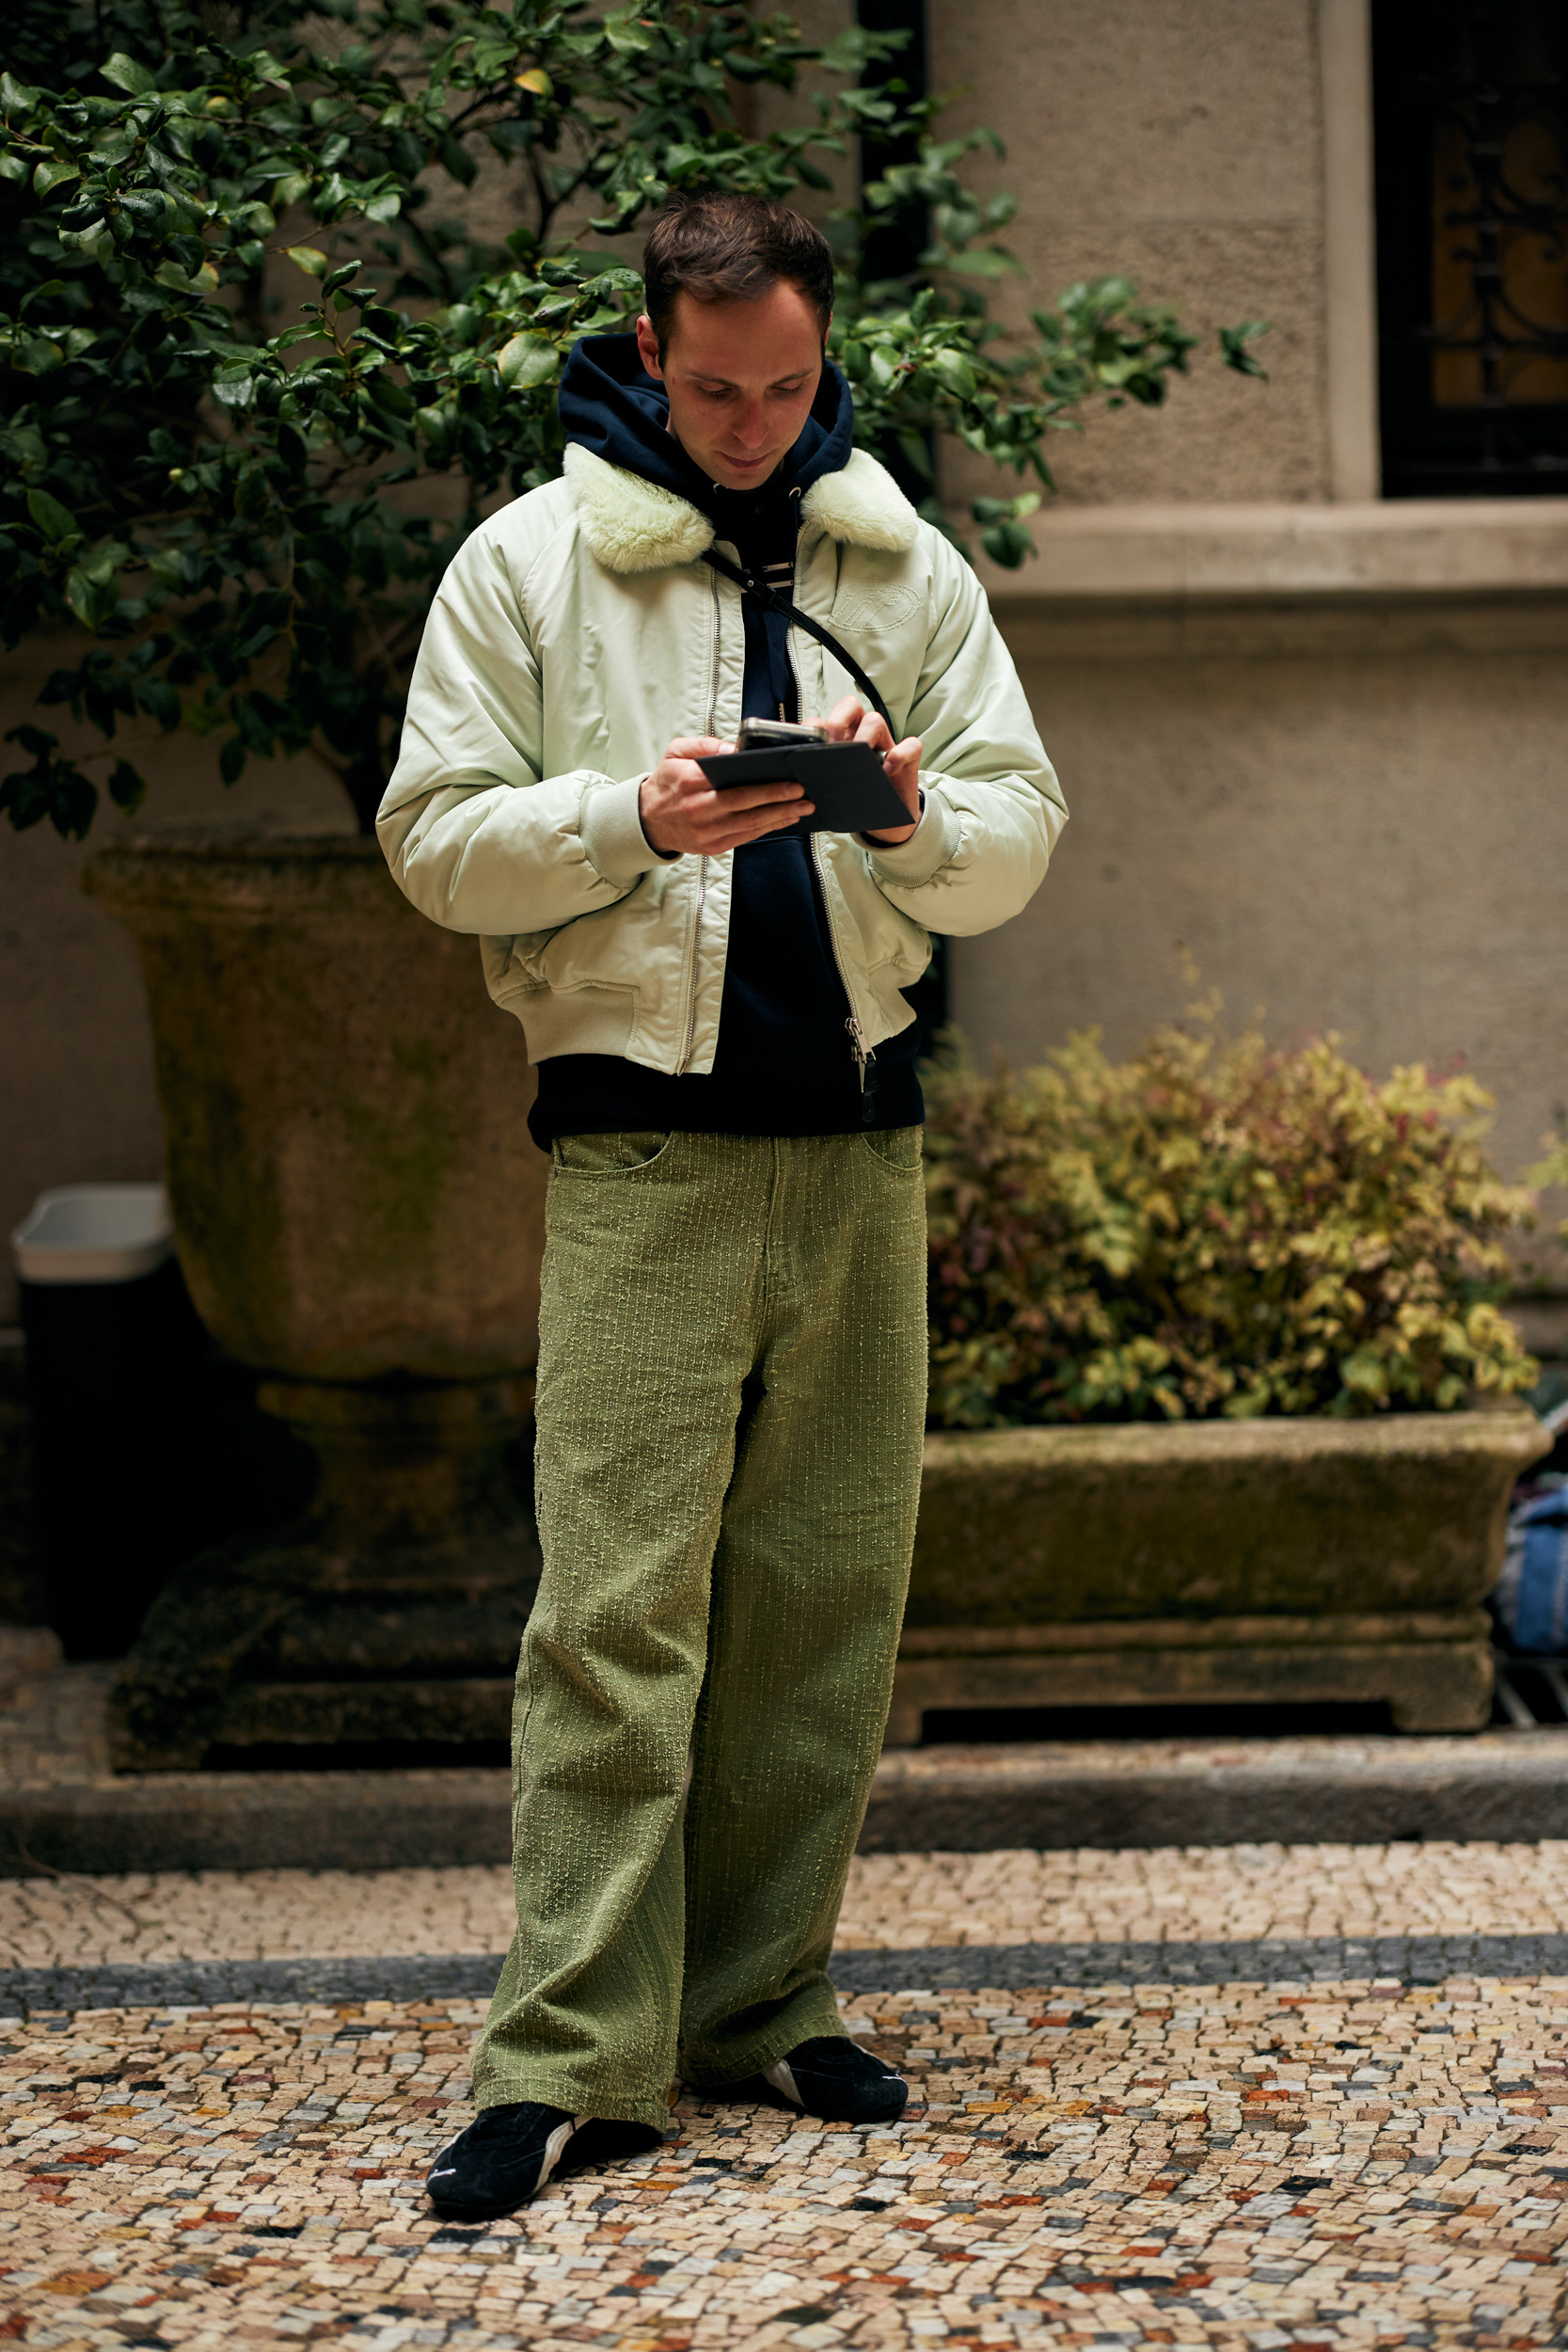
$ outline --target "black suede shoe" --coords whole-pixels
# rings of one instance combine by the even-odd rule
[[[478,2220],[502,2217],[528,2203],[550,2179],[649,2151],[662,2144],[663,2135],[642,2124],[578,2116],[544,2104],[526,2102],[488,2107],[436,2158],[426,2179],[427,2193],[437,2213],[447,2218]]]
[[[906,2079],[847,2037],[833,2036],[810,2039],[755,2075],[702,2093],[705,2097],[787,2106],[825,2120],[861,2123],[891,2122],[902,2112],[909,2095]]]

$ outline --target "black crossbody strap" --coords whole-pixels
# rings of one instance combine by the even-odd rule
[[[760,610],[780,612],[820,643],[847,673],[895,735],[891,714],[875,683],[838,640],[780,592],[753,579],[709,548],[702,557],[715,571],[739,586]]]

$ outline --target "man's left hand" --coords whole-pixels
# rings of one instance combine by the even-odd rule
[[[919,780],[922,739],[910,737],[895,744],[887,723],[880,715],[868,711],[857,695],[845,696],[825,723],[832,741],[859,740],[883,754],[884,771],[911,813],[911,823],[905,828],[863,834],[862,838],[874,846],[895,846],[909,839],[919,823],[921,813]]]

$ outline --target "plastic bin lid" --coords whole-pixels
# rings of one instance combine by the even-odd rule
[[[156,1269],[173,1251],[173,1232],[166,1194],[161,1184],[106,1183],[63,1186],[42,1192],[10,1237],[19,1279],[36,1284],[107,1283],[133,1280]]]

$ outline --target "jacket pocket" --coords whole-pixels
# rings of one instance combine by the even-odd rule
[[[481,936],[480,946],[484,981],[492,997],[498,1000],[537,991],[546,985],[542,972],[538,967],[538,953],[553,934],[522,934],[509,937]]]

